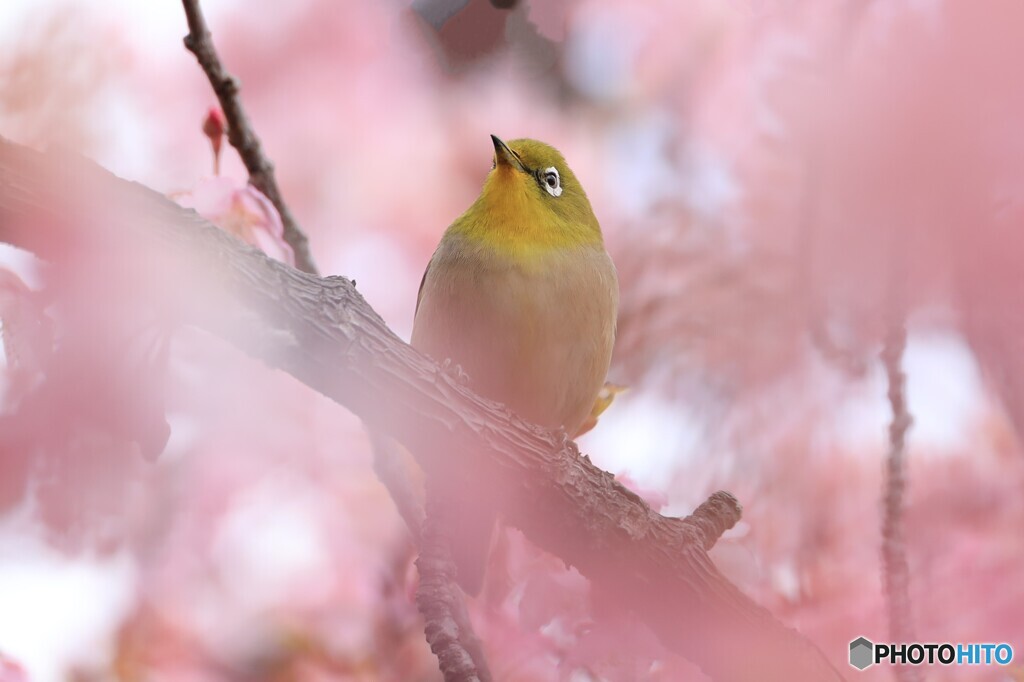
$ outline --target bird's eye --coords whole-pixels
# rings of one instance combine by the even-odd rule
[[[540,178],[543,185],[547,192],[552,196],[557,197],[561,195],[562,191],[560,184],[560,178],[557,169],[553,167],[549,167],[543,171]]]

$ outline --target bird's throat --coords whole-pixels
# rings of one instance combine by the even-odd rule
[[[546,253],[576,247],[602,244],[601,233],[594,220],[557,211],[547,204],[549,198],[540,195],[530,184],[534,180],[529,176],[509,170],[492,175],[478,200],[452,225],[451,230],[467,240],[486,245],[517,260],[531,260]]]

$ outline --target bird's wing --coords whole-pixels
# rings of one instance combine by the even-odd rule
[[[430,262],[429,262],[422,276],[417,295],[417,299],[416,306],[414,313],[414,318],[416,313],[418,313],[418,309],[421,301],[425,283],[430,269]]]

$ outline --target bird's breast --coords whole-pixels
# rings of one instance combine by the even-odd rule
[[[601,246],[588,245],[548,251],[523,259],[449,234],[435,253],[423,282],[412,338],[413,345],[440,362],[448,357],[463,368],[476,392],[507,404],[524,418],[550,428],[562,427],[573,434],[586,417],[606,377],[614,341],[618,283],[610,258]]]

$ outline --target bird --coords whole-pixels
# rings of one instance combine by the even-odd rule
[[[583,187],[558,150],[533,138],[505,141],[493,135],[494,160],[477,200],[447,228],[430,260],[420,284],[410,345],[438,362],[455,363],[466,376],[469,387],[482,396],[505,404],[510,410],[531,423],[573,437],[594,423],[592,417],[608,403],[599,400],[610,366],[616,331],[618,280],[615,266],[606,250],[601,229]],[[441,495],[453,509],[445,517],[457,581],[467,594],[476,595],[481,587],[497,513],[487,505],[488,492],[432,486],[428,480],[427,495]]]

